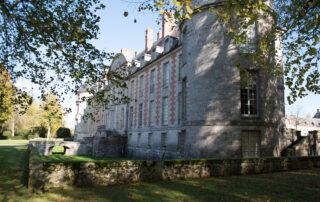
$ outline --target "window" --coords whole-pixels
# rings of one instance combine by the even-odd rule
[[[246,18],[243,23],[244,23],[244,25],[241,30],[240,28],[240,33],[245,33],[245,38],[243,42],[243,43],[240,44],[239,48],[241,53],[252,53],[255,51],[256,33],[256,24],[254,21],[252,25],[248,25],[249,21],[249,18]]]
[[[137,147],[140,147],[141,145],[141,133],[138,133],[137,140]]]
[[[181,123],[181,119],[182,115],[181,116],[182,109],[181,111],[182,105],[181,101],[182,103],[182,95],[181,91],[178,95],[178,123],[179,125]]]
[[[179,68],[178,77],[179,82],[181,78],[181,72],[183,63],[182,65],[182,54],[179,54],[178,59],[179,57],[179,66],[178,70]]]
[[[242,156],[245,157],[259,157],[260,155],[260,142],[259,131],[242,131]]]
[[[128,136],[128,145],[130,145],[132,140],[132,136],[131,132]]]
[[[258,95],[257,80],[257,73],[258,72],[254,71],[241,70],[240,74],[241,86],[241,114],[245,116],[257,116],[258,114],[258,103],[257,99]]]
[[[153,134],[151,133],[149,133],[148,136],[148,148],[151,149],[152,147],[152,138]]]
[[[141,127],[142,127],[142,120],[143,108],[143,104],[139,104],[139,108],[138,121],[138,126]]]
[[[169,62],[168,62],[164,64],[163,69],[163,88],[164,88],[168,87],[170,78],[169,79],[170,75],[170,69]]]
[[[178,145],[177,149],[180,154],[183,154],[184,152],[185,136],[185,131],[183,131],[179,133],[178,136]]]
[[[187,80],[185,77],[182,81],[182,91],[181,95],[182,93],[181,97],[182,101],[181,99],[181,116],[182,120],[186,120],[186,109],[187,101],[186,103],[187,95],[187,89],[186,91],[187,85]]]
[[[155,116],[155,112],[154,101],[152,101],[154,100],[150,101],[149,110],[149,126],[154,126],[155,120],[154,122]]]
[[[163,98],[162,109],[162,124],[164,125],[168,125],[168,97],[164,97],[166,98]]]
[[[121,111],[121,117],[120,126],[122,130],[124,127],[124,108],[122,108]]]
[[[131,85],[130,94],[131,92],[130,97],[133,101],[134,97],[135,99],[134,94],[134,90],[135,86],[134,88],[135,82],[133,79],[131,82]]]
[[[156,77],[155,74],[155,69],[153,69],[152,71],[151,69],[150,84],[150,94],[152,94],[155,90]]]
[[[139,86],[139,97],[143,97],[144,93],[144,76],[143,74],[140,78],[139,83],[140,81]]]
[[[169,51],[169,47],[170,49],[169,45],[169,41],[168,37],[165,41],[164,46],[164,50],[165,52]]]
[[[167,133],[162,133],[161,136],[161,149],[165,150],[167,145]]]
[[[129,116],[129,127],[132,128],[133,126],[133,106],[130,107]]]

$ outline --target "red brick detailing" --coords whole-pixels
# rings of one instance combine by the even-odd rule
[[[137,75],[136,79],[135,83],[136,81],[135,95],[135,99],[134,114],[134,128],[136,128],[137,124],[137,115],[138,101],[137,103],[138,97],[138,77]]]
[[[172,125],[175,123],[175,114],[176,96],[176,54],[175,54],[171,56],[172,62],[171,70],[170,89],[171,89],[170,94],[171,101],[170,108],[171,106],[170,111],[171,111],[170,116],[171,117],[170,121]]]
[[[145,78],[145,92],[144,107],[144,125],[146,128],[147,124],[147,116],[148,112],[147,114],[148,110],[148,94],[149,78],[149,73],[147,70]]]
[[[159,126],[160,122],[160,87],[161,71],[161,65],[159,62],[157,65],[157,76],[156,93],[156,125]]]

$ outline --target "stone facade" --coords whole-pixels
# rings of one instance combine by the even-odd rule
[[[105,125],[107,130],[112,130],[128,138],[127,148],[129,157],[144,159],[185,158],[195,158],[279,156],[280,152],[280,136],[285,132],[282,120],[284,116],[284,90],[282,77],[271,75],[263,69],[252,65],[244,58],[240,57],[241,49],[233,43],[225,34],[225,26],[218,22],[216,15],[207,10],[208,5],[220,6],[215,0],[200,1],[203,12],[195,14],[192,20],[187,20],[170,32],[165,30],[172,21],[164,20],[162,35],[150,46],[150,29],[146,35],[146,49],[131,59],[127,51],[123,51],[112,64],[113,69],[133,63],[128,73],[128,88],[124,92],[132,100],[127,104],[111,104],[107,110],[98,107],[90,110],[96,112],[97,122],[78,119],[76,129],[76,134],[78,141],[85,137],[94,135],[99,125]],[[273,22],[271,17],[265,21],[258,20],[252,30],[257,37],[271,26]],[[241,70],[233,65],[236,60],[241,61]],[[83,97],[85,92],[80,92],[78,97]],[[107,88],[113,89],[111,83]],[[280,46],[279,42],[274,46]]]

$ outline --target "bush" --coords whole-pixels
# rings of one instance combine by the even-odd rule
[[[16,134],[16,136],[24,137],[22,138],[24,139],[28,139],[29,131],[27,130],[20,130],[22,131],[18,131]]]
[[[71,138],[71,133],[69,128],[60,127],[57,131],[56,133],[56,137],[59,138]]]
[[[3,136],[9,137],[12,136],[12,132],[10,131],[4,131],[3,134]]]

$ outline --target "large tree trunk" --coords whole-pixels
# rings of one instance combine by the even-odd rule
[[[51,130],[51,120],[49,120],[48,126],[48,130],[47,139],[48,141],[50,136]]]

